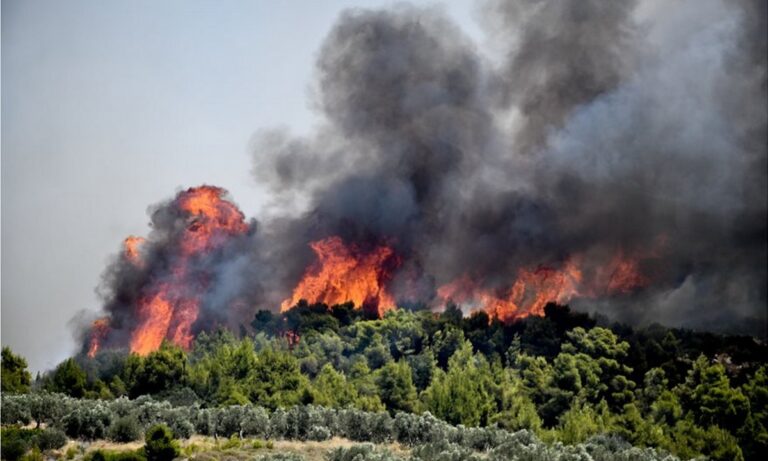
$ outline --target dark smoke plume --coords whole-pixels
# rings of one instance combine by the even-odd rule
[[[355,241],[392,237],[408,263],[410,277],[420,273],[421,296],[434,295],[434,287],[467,273],[493,288],[505,288],[521,265],[556,264],[574,253],[586,254],[597,263],[614,251],[646,255],[642,269],[654,282],[635,296],[577,303],[582,309],[606,311],[616,318],[636,322],[656,321],[706,328],[720,328],[757,318],[751,333],[764,334],[766,298],[766,34],[764,1],[712,1],[700,2],[497,1],[485,5],[489,35],[505,53],[501,62],[485,55],[438,10],[402,6],[386,11],[351,10],[343,14],[323,45],[317,61],[316,106],[326,120],[324,126],[308,138],[295,138],[284,132],[262,133],[255,142],[255,178],[286,203],[301,203],[302,214],[280,223],[280,248],[310,258],[305,242],[333,234]],[[300,261],[293,274],[286,274],[288,287],[299,275],[307,259],[282,257]]]
[[[641,289],[574,300],[575,307],[635,323],[653,322],[765,336],[767,260],[766,3],[762,0],[601,1],[523,0],[484,2],[487,34],[502,56],[485,53],[439,10],[402,5],[386,10],[351,10],[344,12],[318,51],[313,103],[324,123],[309,136],[296,137],[284,130],[262,131],[255,137],[253,175],[275,200],[270,212],[259,224],[242,222],[242,231],[211,238],[212,248],[188,258],[182,281],[173,270],[181,242],[197,224],[179,206],[179,197],[152,209],[152,228],[140,267],[121,257],[107,270],[102,286],[111,332],[104,345],[126,346],[136,325],[138,297],[169,276],[202,301],[192,332],[222,324],[235,328],[250,321],[256,309],[276,308],[287,298],[315,257],[308,243],[335,235],[359,248],[392,245],[401,261],[388,287],[399,303],[438,307],[437,288],[467,275],[493,293],[507,292],[522,268],[561,267],[578,254],[588,277],[617,255],[635,258],[646,283]]]

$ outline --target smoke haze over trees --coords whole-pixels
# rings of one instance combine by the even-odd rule
[[[307,265],[306,241],[336,234],[353,241],[389,237],[406,257],[407,291],[427,302],[437,286],[467,273],[492,289],[504,289],[519,268],[539,264],[561,264],[570,254],[584,254],[588,265],[599,265],[616,252],[637,256],[652,281],[641,293],[619,299],[577,302],[576,307],[600,310],[627,321],[660,320],[667,323],[707,328],[730,328],[764,336],[766,296],[766,50],[765,3],[760,1],[603,2],[593,1],[496,1],[482,3],[486,30],[501,59],[492,59],[438,10],[404,6],[382,11],[352,10],[343,13],[319,51],[313,101],[325,122],[311,135],[298,138],[282,130],[265,132],[255,139],[253,172],[258,182],[271,188],[278,204],[299,204],[299,216],[264,222],[265,239],[284,264],[289,281]]]

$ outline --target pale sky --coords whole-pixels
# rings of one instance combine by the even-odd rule
[[[94,291],[106,264],[128,234],[147,234],[147,206],[171,197],[178,189],[206,183],[226,187],[247,216],[256,218],[265,198],[250,175],[249,140],[258,129],[283,125],[298,133],[310,131],[315,119],[307,101],[317,49],[341,10],[353,6],[385,6],[395,2],[350,0],[294,1],[2,0],[2,342],[26,357],[33,371],[51,368],[76,350],[69,322],[78,311],[99,311],[99,301]],[[443,2],[449,14],[471,35],[478,35],[472,0]]]

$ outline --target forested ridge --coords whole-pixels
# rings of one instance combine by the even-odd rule
[[[287,437],[285,430],[272,429],[274,416],[297,410],[320,415],[293,419],[310,425],[290,437],[302,439],[337,435],[364,441],[366,436],[349,437],[342,423],[351,411],[363,418],[383,418],[379,437],[400,441],[409,437],[392,425],[409,414],[423,415],[452,435],[418,442],[454,442],[459,449],[485,450],[488,457],[522,429],[545,448],[556,442],[581,447],[610,439],[610,444],[652,448],[685,459],[704,455],[716,460],[757,459],[768,450],[768,374],[765,342],[749,337],[726,336],[653,326],[638,329],[612,323],[551,304],[543,317],[530,317],[506,325],[481,312],[465,318],[455,305],[438,314],[427,311],[398,309],[379,319],[349,305],[330,306],[301,304],[282,314],[260,311],[251,323],[236,334],[224,329],[198,335],[190,352],[168,344],[144,357],[120,351],[101,351],[92,359],[82,355],[67,360],[51,371],[31,380],[24,359],[3,348],[3,425],[42,422],[61,429],[70,438],[106,438],[127,416],[136,419],[140,431],[161,417],[140,419],[145,402],[167,401],[165,411],[182,412],[173,420],[187,421],[187,429],[171,428],[182,438],[198,432],[218,436],[243,435],[243,416],[237,426],[200,422],[216,412],[256,411],[265,422],[257,432],[262,437]],[[464,432],[475,426],[506,442],[467,447]],[[61,402],[52,416],[39,409],[40,399]],[[57,392],[79,400],[49,397]],[[324,423],[308,424],[314,418]]]

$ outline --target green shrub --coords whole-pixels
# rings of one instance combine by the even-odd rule
[[[90,453],[85,457],[85,461],[147,461],[147,460],[142,449],[137,450],[123,451],[100,450],[96,450]]]
[[[61,430],[54,428],[47,428],[37,434],[34,439],[34,444],[42,451],[54,449],[58,449],[66,445],[68,439],[65,434]]]
[[[44,458],[39,448],[35,447],[33,449],[24,455],[19,459],[22,461],[44,461]]]
[[[15,461],[21,458],[27,451],[34,446],[34,439],[43,431],[38,429],[24,429],[17,426],[9,426],[4,428],[0,432],[0,450],[2,453],[2,459],[10,461]]]
[[[140,439],[142,434],[139,422],[135,416],[130,415],[117,418],[110,426],[107,433],[107,438],[112,441],[120,443],[132,442]]]
[[[303,456],[293,453],[277,453],[271,454],[262,455],[254,459],[257,461],[305,461],[305,458]]]
[[[151,427],[147,430],[145,438],[145,445],[144,450],[148,461],[171,461],[180,454],[178,443],[173,439],[171,430],[165,425],[160,424]]]
[[[77,455],[79,451],[77,447],[73,446],[72,446],[67,449],[65,453],[65,457],[68,461],[72,459]]]
[[[2,459],[10,461],[15,461],[22,457],[29,449],[29,442],[19,437],[9,437],[3,434],[2,441],[2,447],[0,450],[2,453]]]
[[[370,444],[363,444],[359,445],[354,445],[350,447],[341,447],[334,450],[328,454],[327,461],[400,461],[400,458],[395,457],[392,453],[385,449],[383,450],[376,450],[374,446]]]
[[[0,413],[2,424],[15,424],[19,423],[25,425],[30,423],[31,419],[31,415],[29,405],[28,406],[29,399],[27,395],[2,395],[2,410]]]
[[[237,436],[233,434],[233,435],[222,444],[221,444],[220,448],[225,450],[230,449],[240,448],[241,444],[241,441],[238,436]]]

